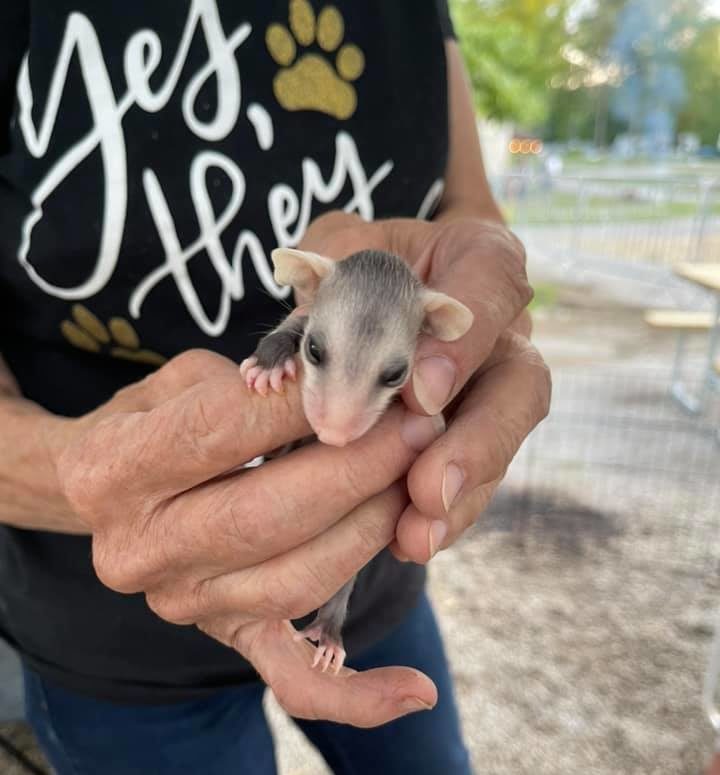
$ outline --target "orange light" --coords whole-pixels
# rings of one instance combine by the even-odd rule
[[[530,153],[532,144],[528,141],[526,140],[521,143],[521,153],[526,154]]]
[[[512,154],[517,154],[520,150],[521,144],[517,139],[513,139],[509,144],[509,149]]]
[[[540,154],[544,148],[542,141],[538,140],[534,140],[531,145],[531,152],[536,155]]]

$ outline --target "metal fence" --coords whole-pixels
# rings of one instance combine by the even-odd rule
[[[541,174],[509,174],[493,180],[493,188],[514,228],[523,236],[552,244],[555,250],[567,256],[669,266],[678,261],[720,261],[720,181],[708,178],[676,177],[615,178],[556,176]]]
[[[683,412],[668,396],[670,369],[600,364],[581,368],[554,368],[553,408],[548,418],[528,439],[510,469],[496,503],[491,508],[484,530],[505,530],[531,552],[534,543],[554,542],[556,551],[579,555],[593,553],[598,546],[623,555],[631,562],[660,563],[702,575],[720,570],[720,449],[714,429],[720,428],[720,397],[702,419]]]

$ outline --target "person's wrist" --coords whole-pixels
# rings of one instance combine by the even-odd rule
[[[58,472],[58,462],[61,456],[67,448],[78,436],[82,431],[82,419],[65,418],[50,414],[38,418],[38,433],[45,451],[48,476],[48,495],[51,499],[53,504],[53,511],[60,521],[60,526],[69,532],[78,533],[90,533],[88,526],[79,517],[71,506],[65,494]]]
[[[81,421],[54,415],[38,405],[17,395],[3,394],[0,398],[0,411],[4,426],[18,438],[24,440],[22,445],[26,452],[17,461],[14,476],[23,483],[24,488],[32,493],[38,505],[38,519],[42,520],[42,525],[34,524],[29,526],[70,533],[89,533],[88,529],[73,510],[64,494],[58,474],[58,460],[65,449],[78,434]]]

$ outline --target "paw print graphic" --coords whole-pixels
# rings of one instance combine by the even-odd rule
[[[352,116],[357,106],[357,94],[352,82],[358,79],[365,69],[364,55],[359,47],[351,43],[344,43],[344,20],[338,9],[331,5],[325,6],[316,17],[309,0],[289,0],[289,31],[283,24],[273,23],[266,30],[266,45],[275,62],[282,67],[273,80],[274,94],[280,105],[289,111],[315,110],[344,121]],[[298,46],[306,48],[315,42],[325,54],[307,50],[298,59]],[[334,54],[334,63],[330,59]]]
[[[72,320],[63,320],[60,326],[64,338],[77,348],[94,353],[108,353],[113,357],[155,366],[162,366],[168,360],[163,356],[150,350],[140,348],[139,338],[134,328],[127,320],[117,317],[111,318],[106,326],[91,312],[85,307],[76,303],[71,310]]]

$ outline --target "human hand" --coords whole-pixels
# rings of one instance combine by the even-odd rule
[[[365,248],[385,250],[403,257],[426,284],[463,302],[474,314],[474,324],[467,334],[455,342],[443,342],[423,335],[419,341],[413,373],[401,396],[412,411],[432,415],[444,410],[449,420],[447,431],[415,460],[406,478],[411,501],[399,520],[392,549],[398,557],[423,563],[455,541],[473,523],[488,504],[518,448],[535,425],[547,414],[551,392],[549,370],[528,338],[530,325],[524,310],[532,297],[525,270],[525,253],[520,242],[500,222],[447,215],[437,224],[405,218],[367,223],[356,216],[335,212],[317,218],[299,247],[338,259]]]
[[[291,620],[317,609],[393,539],[396,520],[408,501],[404,487],[397,483],[415,459],[439,434],[437,420],[417,416],[398,406],[386,414],[379,426],[350,447],[339,449],[314,443],[251,470],[237,467],[255,457],[308,434],[297,386],[288,384],[286,394],[262,398],[247,389],[235,363],[211,352],[193,351],[177,357],[143,381],[124,389],[97,411],[77,421],[57,465],[59,481],[70,504],[92,534],[94,567],[102,583],[122,593],[144,592],[149,606],[161,617],[176,624],[194,624],[246,657],[276,694],[279,701],[292,715],[370,726],[434,705],[437,691],[429,678],[409,668],[393,667],[358,673],[344,668],[339,677],[310,669],[314,648],[306,642],[293,642]]]

